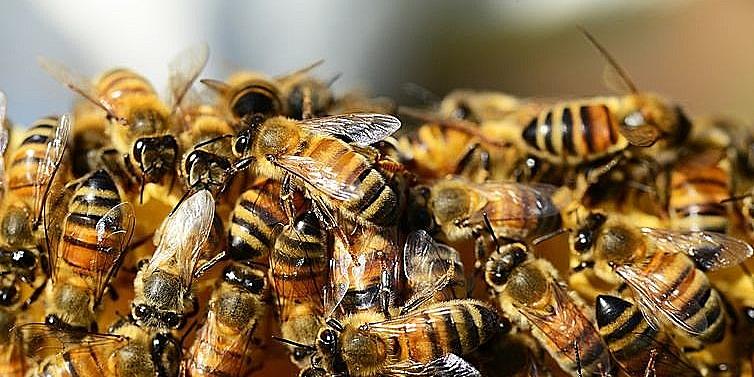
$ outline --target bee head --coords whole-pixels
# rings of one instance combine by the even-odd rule
[[[635,258],[637,254],[644,250],[643,237],[638,228],[622,222],[609,223],[600,230],[595,240],[594,244],[595,260],[602,260],[610,264],[619,264],[626,263]]]
[[[254,113],[243,117],[240,122],[242,129],[238,133],[234,139],[232,148],[234,155],[239,157],[248,155],[250,153],[254,136],[258,133],[258,129],[264,124],[265,116],[259,113]]]
[[[430,191],[429,205],[436,219],[439,224],[447,224],[467,216],[471,205],[471,198],[467,188],[462,185],[462,182],[452,181],[442,181],[434,186]]]
[[[202,188],[206,188],[212,192],[216,192],[224,186],[227,176],[227,172],[232,168],[228,160],[217,155],[200,149],[193,149],[187,156],[184,162],[184,168],[188,182],[189,187]]]
[[[512,271],[528,259],[528,253],[525,246],[518,243],[502,246],[501,249],[493,253],[487,261],[485,268],[485,279],[490,286],[499,291],[507,283]]]
[[[134,142],[131,155],[133,160],[134,165],[140,169],[145,181],[152,183],[160,182],[165,176],[171,174],[176,164],[178,156],[178,147],[176,139],[170,135],[139,138]]]
[[[265,286],[265,279],[264,274],[262,271],[244,266],[240,264],[235,263],[226,267],[223,273],[223,281],[235,286],[239,287],[253,294],[260,294]]]
[[[606,221],[607,219],[604,214],[594,212],[589,214],[578,229],[574,232],[570,238],[571,248],[579,254],[585,254],[593,248],[596,235],[599,230]]]
[[[660,96],[650,93],[641,93],[628,96],[626,105],[630,110],[623,117],[621,121],[622,134],[628,139],[631,144],[646,147],[650,146],[662,138],[670,145],[676,145],[684,141],[690,132],[691,128],[691,122],[685,114],[679,107],[672,105]]]

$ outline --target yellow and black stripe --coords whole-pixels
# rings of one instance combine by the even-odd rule
[[[612,354],[616,360],[629,375],[634,376],[643,375],[650,360],[652,349],[655,353],[654,368],[656,376],[702,376],[699,372],[692,367],[682,358],[680,351],[665,334],[653,328],[647,323],[638,307],[629,302],[618,297],[607,295],[599,295],[596,300],[596,318],[600,334],[608,345]]]
[[[670,215],[671,227],[676,230],[687,231],[709,231],[726,233],[729,225],[728,214],[726,206],[722,201],[732,196],[732,176],[724,160],[704,164],[693,161],[674,168],[671,174],[671,183],[668,207]]]
[[[259,80],[249,82],[244,85],[239,87],[230,94],[228,106],[231,113],[236,120],[239,120],[246,116],[260,114],[266,117],[270,117],[282,114],[283,110],[283,105],[280,98],[280,94],[275,86],[263,81]]]
[[[617,120],[608,101],[597,100],[585,102],[568,102],[559,104],[542,112],[525,127],[522,133],[523,140],[532,153],[551,162],[559,164],[576,165],[581,163],[595,160],[611,154],[619,152],[628,146],[628,141],[620,134]]]
[[[24,134],[23,139],[18,148],[14,150],[10,158],[10,165],[6,174],[8,178],[7,185],[9,191],[13,194],[15,198],[21,200],[30,208],[34,205],[33,200],[35,190],[35,186],[39,184],[39,180],[37,175],[40,164],[44,162],[48,143],[54,138],[58,123],[58,117],[50,116],[38,120],[31,124],[28,129]]]
[[[287,217],[279,201],[280,183],[272,180],[267,180],[244,192],[237,201],[231,216],[229,231],[229,255],[236,260],[253,260],[266,261],[270,249],[273,245],[274,239],[275,225],[287,223]]]
[[[558,208],[549,195],[535,190],[520,190],[517,196],[521,201],[501,200],[491,201],[482,209],[481,213],[486,213],[496,234],[505,237],[518,240],[526,240],[553,233],[561,228],[562,220]],[[535,217],[530,214],[540,212],[552,215]]]
[[[132,96],[156,96],[156,92],[151,84],[146,78],[131,70],[123,68],[118,68],[106,72],[97,80],[95,89],[100,96],[106,99],[109,103],[118,104],[128,100]]]

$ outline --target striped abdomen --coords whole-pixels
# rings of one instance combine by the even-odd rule
[[[279,305],[280,315],[283,322],[287,321],[296,306],[321,307],[323,301],[321,292],[327,277],[328,260],[326,255],[327,245],[327,237],[313,212],[307,212],[296,221],[293,227],[289,226],[284,227],[277,239],[270,255],[270,273],[274,291]]]
[[[14,194],[15,198],[22,200],[30,209],[33,205],[33,199],[35,188],[38,183],[38,173],[39,165],[44,162],[47,148],[47,143],[51,141],[54,137],[58,122],[58,117],[45,117],[31,124],[29,129],[24,134],[23,139],[18,148],[14,150],[10,158],[10,164],[7,168],[8,184],[8,189]]]
[[[600,334],[608,345],[613,356],[625,371],[631,376],[639,376],[644,374],[651,357],[652,349],[656,354],[654,358],[655,376],[700,376],[699,372],[689,365],[682,357],[682,353],[665,334],[651,327],[645,320],[643,315],[636,305],[615,296],[599,295],[596,302],[596,317],[599,328]]]
[[[89,278],[93,278],[109,272],[119,255],[118,251],[108,255],[107,250],[119,250],[120,245],[116,244],[117,240],[105,237],[102,241],[98,240],[97,223],[107,212],[122,202],[116,186],[109,174],[103,170],[98,170],[85,178],[77,188],[69,202],[68,211],[63,223],[62,236],[58,247],[60,257],[77,273]]]
[[[573,165],[594,160],[620,151],[628,147],[628,142],[619,132],[619,127],[614,115],[610,109],[617,105],[614,100],[607,98],[585,102],[570,102],[562,103],[542,112],[527,125],[522,134],[523,139],[530,151],[534,154],[555,163]]]
[[[496,234],[502,236],[518,240],[524,240],[531,239],[557,231],[561,226],[560,212],[550,196],[544,193],[533,190],[522,190],[515,196],[519,200],[510,200],[506,196],[488,202],[479,213],[486,213]],[[540,216],[535,214],[548,214]]]
[[[95,89],[99,95],[109,103],[117,105],[122,104],[136,97],[149,96],[156,97],[157,95],[152,85],[142,76],[135,72],[128,69],[121,68],[108,71],[97,80]]]
[[[395,223],[399,214],[399,202],[397,193],[388,185],[384,176],[374,168],[371,162],[365,157],[355,151],[344,142],[334,138],[313,136],[307,145],[305,150],[301,152],[301,156],[307,156],[328,166],[335,172],[340,183],[357,188],[363,192],[358,198],[343,201],[332,199],[336,208],[355,220],[367,225],[389,226]]]
[[[276,225],[286,223],[287,219],[279,199],[280,183],[272,180],[267,180],[244,192],[239,198],[231,215],[229,230],[229,251],[232,258],[236,260],[257,259],[266,262],[268,252],[273,245],[274,230]]]
[[[723,233],[727,232],[729,222],[726,205],[721,203],[724,199],[730,198],[732,194],[732,180],[726,160],[709,164],[685,164],[673,170],[671,176],[671,189],[669,199],[669,208],[671,227],[676,230],[689,231],[711,231]]]
[[[483,167],[479,155],[468,155],[475,141],[475,137],[467,132],[454,128],[431,124],[422,126],[412,133],[399,139],[399,146],[413,158],[407,161],[401,161],[420,177],[426,179],[437,179],[452,175],[458,175],[472,177],[476,176]]]
[[[408,360],[426,363],[449,354],[464,355],[473,351],[497,334],[499,330],[499,317],[493,308],[486,304],[475,300],[465,299],[437,303],[433,304],[404,316],[369,326],[370,330],[388,337],[388,359],[397,362]]]
[[[259,114],[269,117],[282,114],[283,107],[278,90],[272,85],[263,81],[249,82],[232,95],[229,102],[229,108],[234,118],[239,120],[245,116]]]
[[[398,246],[395,237],[395,231],[389,229],[385,230],[363,229],[349,238],[350,250],[336,238],[333,258],[338,261],[342,253],[349,253],[354,259],[349,272],[349,287],[340,305],[344,312],[349,314],[361,311],[373,310],[381,312],[383,308],[381,295],[383,288],[391,292],[386,306],[392,306],[392,299],[394,299],[394,292],[399,292],[398,281],[396,274],[398,259]]]
[[[643,269],[642,274],[646,276],[656,276],[664,279],[664,290],[656,294],[672,308],[683,308],[681,313],[676,314],[681,317],[688,328],[693,330],[695,334],[687,334],[703,343],[714,343],[721,340],[725,332],[726,318],[719,293],[712,288],[706,275],[698,269],[689,257],[682,253],[676,253],[656,252]]]

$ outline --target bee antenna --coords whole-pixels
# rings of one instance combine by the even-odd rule
[[[326,86],[328,87],[332,87],[332,86],[336,81],[342,77],[342,73],[338,73],[336,74],[326,82]]]
[[[483,214],[483,219],[485,227],[490,233],[491,236],[496,245],[496,246],[499,250],[500,244],[498,238],[495,233],[494,228],[493,228],[487,212],[485,211]]]
[[[722,200],[718,203],[722,204],[730,202],[734,202],[739,201],[750,197],[753,195],[750,193],[748,193],[743,195],[733,196]]]
[[[331,318],[326,321],[326,324],[335,330],[339,332],[343,332],[344,328],[342,324],[338,320],[334,318]]]
[[[565,228],[561,228],[559,229],[541,236],[536,238],[532,241],[532,245],[535,246],[545,241],[561,234],[569,231],[569,229]]]
[[[275,336],[271,336],[272,339],[279,342],[297,347],[304,348],[308,350],[315,351],[317,349],[313,346],[304,344],[288,339]]]
[[[598,42],[596,38],[582,26],[577,26],[580,31],[587,39],[599,52],[616,71],[621,78],[632,93],[634,94],[638,93],[637,88],[626,71],[600,42]]]

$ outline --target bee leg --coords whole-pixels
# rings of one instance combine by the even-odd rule
[[[391,292],[389,288],[392,286],[391,282],[391,278],[388,270],[384,268],[381,274],[380,295],[380,305],[384,315],[386,319],[391,319],[391,315],[389,309],[391,306]]]
[[[307,86],[303,87],[302,100],[302,120],[311,119],[313,116],[313,110],[312,97],[311,88]]]
[[[283,179],[281,183],[280,196],[279,194],[280,200],[281,208],[283,208],[287,219],[291,227],[295,218],[296,212],[294,203],[292,199],[294,194],[294,191],[290,175],[286,174]]]
[[[650,352],[650,357],[647,364],[644,375],[644,377],[655,377],[656,375],[655,365],[657,353],[657,350],[653,348]]]
[[[24,301],[20,307],[21,312],[22,311],[26,311],[30,306],[32,304],[37,300],[46,287],[48,279],[44,279],[44,281],[36,288],[34,290],[30,296],[26,301]]]
[[[575,354],[575,358],[577,371],[577,376],[579,377],[583,377],[583,376],[580,353],[579,348],[578,342],[579,341],[575,340],[573,342]]]

